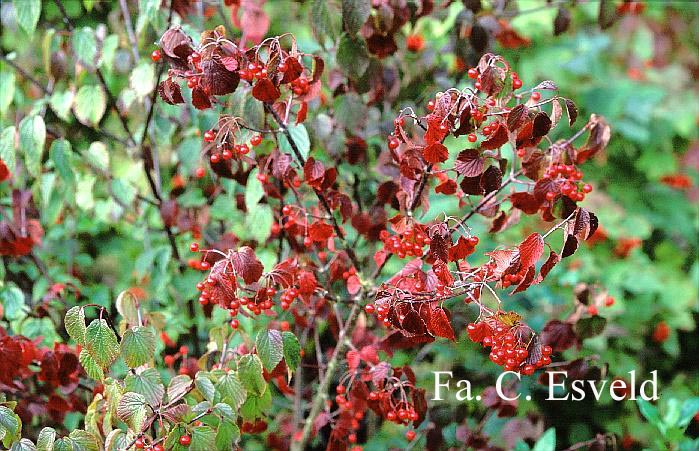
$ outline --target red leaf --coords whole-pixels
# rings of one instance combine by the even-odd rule
[[[347,352],[346,356],[350,372],[351,371],[353,371],[358,368],[359,365],[361,360],[360,357],[359,352],[355,350],[351,350]]]
[[[361,283],[359,277],[355,275],[351,275],[347,280],[347,289],[349,293],[349,294],[354,295],[356,294],[360,291],[361,287]]]
[[[379,267],[383,265],[386,260],[387,256],[387,255],[386,251],[382,250],[378,250],[374,255],[374,261],[377,267]]]
[[[426,147],[423,151],[423,155],[426,161],[430,163],[440,163],[446,161],[448,158],[448,149],[442,144],[438,142],[434,142]]]
[[[533,233],[528,237],[519,245],[520,261],[522,268],[528,268],[536,264],[543,252],[544,246],[544,241],[542,236],[538,233]]]
[[[313,272],[304,270],[299,273],[299,290],[302,295],[306,296],[310,296],[314,292],[318,285],[317,280]]]
[[[311,186],[315,188],[319,188],[323,180],[325,172],[324,166],[321,162],[317,161],[312,157],[309,157],[304,166],[304,176],[307,183]]]
[[[263,102],[267,103],[271,103],[280,97],[281,93],[278,87],[275,86],[272,81],[268,78],[261,78],[255,85],[252,90],[252,93],[255,98]]]
[[[508,142],[508,134],[506,128],[503,126],[499,126],[496,132],[492,135],[485,141],[481,143],[481,149],[485,150],[489,150],[496,149]]]
[[[231,252],[230,257],[230,261],[237,275],[243,278],[246,284],[250,284],[258,281],[263,274],[264,268],[261,262],[256,257],[253,249],[247,246],[243,246],[236,252]]]
[[[197,86],[192,91],[192,103],[196,108],[201,110],[211,108],[211,103],[209,97],[204,91],[203,89]]]
[[[378,364],[379,360],[378,357],[378,351],[376,346],[372,345],[367,345],[362,347],[360,351],[360,355],[363,360],[374,365]]]
[[[333,236],[334,231],[333,227],[329,224],[322,222],[317,222],[312,224],[309,228],[309,237],[314,241],[322,242],[326,241]]]
[[[184,102],[181,92],[180,86],[169,77],[159,84],[158,88],[158,92],[161,98],[167,103],[171,105],[179,104]]]
[[[535,284],[541,283],[546,277],[556,264],[561,261],[561,257],[555,252],[551,251],[547,259],[541,267],[539,276],[535,282]]]
[[[454,332],[450,323],[447,315],[444,309],[440,307],[436,307],[432,312],[430,324],[430,330],[434,335],[452,340],[455,340]]]
[[[455,168],[458,174],[468,177],[473,177],[480,176],[483,172],[484,164],[484,160],[480,155],[478,151],[474,149],[466,149],[459,153],[455,162]]]

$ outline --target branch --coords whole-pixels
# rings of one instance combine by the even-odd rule
[[[338,223],[327,200],[321,191],[314,188],[314,191],[322,206],[328,215],[331,221],[336,234],[342,243],[343,248],[357,270],[361,267],[360,263],[352,247],[346,242],[345,235]],[[271,114],[275,121],[279,126],[284,134],[290,145],[294,154],[302,166],[305,166],[306,161],[290,133],[287,126],[284,122],[269,104],[265,103],[264,106],[266,111]]]

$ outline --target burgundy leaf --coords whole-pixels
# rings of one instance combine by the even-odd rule
[[[426,147],[423,151],[423,156],[428,163],[440,163],[446,161],[448,158],[448,149],[442,144],[438,142],[434,142]]]
[[[267,103],[271,103],[280,97],[281,93],[278,87],[275,86],[272,81],[268,78],[262,78],[257,82],[253,88],[252,93],[255,98],[263,102]]]
[[[468,177],[473,177],[480,176],[483,172],[484,164],[484,160],[480,155],[478,151],[474,149],[465,149],[459,153],[455,162],[455,168],[458,174]]]
[[[230,261],[237,275],[243,278],[246,284],[257,282],[262,275],[264,268],[262,264],[256,257],[253,249],[247,246],[243,246],[236,252],[231,252],[230,257]]]
[[[452,340],[455,340],[455,337],[453,329],[449,321],[449,319],[444,309],[440,307],[436,307],[432,312],[431,318],[430,325],[429,329],[434,335]]]

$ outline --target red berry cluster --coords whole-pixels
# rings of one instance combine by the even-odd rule
[[[291,82],[291,88],[293,93],[297,96],[301,96],[305,95],[309,92],[310,88],[310,83],[308,79],[305,75],[301,75],[296,79]]]
[[[586,194],[590,193],[593,189],[591,185],[580,182],[584,174],[573,165],[555,164],[548,168],[544,176],[555,181],[562,195],[567,197],[573,201],[580,201],[584,200]],[[556,191],[548,191],[545,198],[550,201],[554,200],[558,194]]]
[[[400,258],[404,258],[408,256],[420,257],[424,254],[423,247],[430,245],[431,239],[427,236],[423,230],[415,228],[409,228],[404,233],[397,235],[392,235],[386,230],[380,231],[380,238],[384,245],[384,251],[395,254]]]
[[[346,398],[347,388],[341,384],[336,387],[336,394],[335,400],[340,410],[345,412],[351,416],[350,427],[351,432],[347,435],[347,439],[350,444],[356,444],[357,440],[356,430],[360,429],[360,421],[362,421],[365,415],[365,412],[360,410],[355,410],[355,407],[351,401]]]
[[[268,74],[267,70],[264,65],[258,62],[251,62],[247,64],[247,68],[243,68],[239,70],[239,75],[241,79],[250,82],[254,81],[255,78],[260,79],[267,78]]]
[[[188,70],[184,72],[184,76],[187,81],[187,88],[193,89],[199,86],[201,80],[200,76],[202,72],[201,67],[201,55],[195,51],[188,58],[188,62],[193,66],[195,70]],[[202,89],[206,92],[209,86],[202,86]]]
[[[144,449],[148,451],[164,451],[164,446],[160,443],[149,445],[147,445],[143,438],[141,437],[140,437],[135,440],[134,445],[135,449]]]
[[[525,375],[532,375],[536,369],[551,363],[552,348],[546,344],[541,350],[541,355],[537,361],[528,360],[529,355],[528,344],[524,342],[514,333],[516,327],[511,327],[498,323],[493,327],[483,321],[477,323],[470,323],[467,327],[469,338],[473,341],[491,349],[489,357],[492,362],[503,367],[507,371],[518,371]]]
[[[474,84],[475,89],[480,90],[482,86],[481,85],[481,81],[479,72],[477,68],[470,68],[467,73],[469,78],[477,80]],[[514,90],[518,89],[522,87],[523,83],[516,72],[511,72],[512,86]]]
[[[405,394],[405,389],[412,385],[402,380],[401,383],[404,387],[402,390],[394,385],[387,385],[382,389],[377,389],[369,392],[368,400],[377,402],[381,405],[386,405],[390,407],[387,411],[382,412],[385,419],[394,423],[407,426],[409,423],[418,421],[419,417],[414,405],[410,402]],[[411,429],[406,432],[405,436],[408,441],[414,440],[416,436],[415,431]],[[400,397],[396,400],[393,393],[400,393]]]
[[[262,141],[262,137],[259,135],[254,135],[250,141],[250,145],[243,143],[241,144],[229,143],[227,139],[221,139],[217,145],[216,150],[211,153],[210,158],[211,163],[215,164],[223,160],[230,160],[236,155],[240,157],[247,155],[250,151],[250,147],[259,145]],[[208,143],[213,143],[219,138],[216,130],[207,130],[203,136],[203,140]]]

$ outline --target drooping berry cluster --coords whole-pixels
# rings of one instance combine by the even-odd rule
[[[262,137],[254,134],[248,143],[235,144],[233,133],[229,132],[221,133],[217,130],[212,129],[205,132],[203,136],[204,143],[216,143],[215,147],[210,154],[210,162],[214,164],[218,163],[223,160],[230,160],[237,156],[242,157],[248,154],[252,147],[259,145],[262,141]]]
[[[485,347],[490,349],[489,357],[492,362],[503,367],[507,371],[518,371],[525,375],[532,375],[536,369],[551,363],[552,347],[545,345],[531,351],[534,340],[530,329],[521,327],[517,324],[509,326],[505,323],[491,317],[485,320],[474,323],[470,323],[467,327],[469,338],[476,343],[480,343]],[[516,314],[509,313],[502,316],[516,317]]]
[[[391,235],[387,230],[382,230],[379,237],[384,244],[384,251],[392,253],[401,258],[408,256],[421,257],[424,253],[423,247],[430,245],[431,240],[422,228],[415,227],[407,229],[403,234]]]
[[[291,82],[291,87],[292,91],[295,95],[300,97],[305,95],[309,93],[311,84],[310,85],[309,79],[304,75],[298,76],[298,78]]]
[[[559,191],[561,195],[568,197],[572,201],[583,201],[586,195],[592,191],[592,186],[581,182],[584,174],[573,165],[556,164],[549,167],[545,173],[545,177],[555,182],[554,186]],[[550,190],[546,192],[546,199],[550,201],[554,200],[559,193],[555,190]]]

